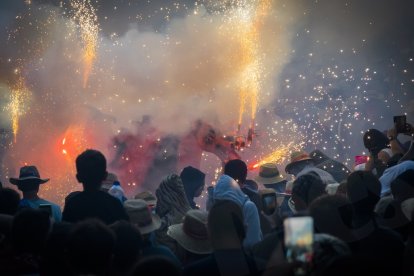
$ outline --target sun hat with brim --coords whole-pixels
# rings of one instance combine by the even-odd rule
[[[144,200],[147,204],[147,205],[151,206],[155,206],[157,202],[157,198],[149,191],[143,191],[145,192],[141,192],[137,194],[136,194],[134,198],[136,199],[140,199]]]
[[[290,157],[290,163],[286,165],[285,169],[286,173],[290,173],[291,169],[293,166],[305,161],[312,160],[313,160],[308,153],[307,153],[303,151],[299,151],[297,152],[293,152]]]
[[[414,198],[410,198],[405,200],[401,203],[401,208],[403,213],[408,220],[411,221],[413,220],[414,214]]]
[[[268,184],[272,184],[284,181],[283,175],[282,177],[276,165],[277,164],[270,163],[266,163],[262,165],[261,165],[259,169],[259,175],[254,179],[258,182],[264,185]]]
[[[198,210],[190,210],[185,215],[183,223],[172,225],[168,227],[167,235],[175,240],[186,250],[192,253],[197,254],[210,254],[212,251],[212,247],[211,242],[208,235],[207,229],[208,213],[204,211]]]
[[[25,167],[21,167],[20,171],[19,178],[15,178],[11,177],[9,180],[11,184],[18,185],[24,184],[26,182],[38,182],[38,184],[42,184],[47,182],[50,180],[48,179],[44,179],[40,178],[40,174],[35,166],[23,166]]]
[[[158,229],[161,225],[161,220],[156,214],[152,214],[147,204],[144,200],[140,199],[129,199],[124,202],[124,207],[130,219],[130,222],[138,228],[141,234],[147,234]]]

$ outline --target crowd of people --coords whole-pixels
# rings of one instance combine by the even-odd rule
[[[282,176],[276,163],[261,164],[257,178],[249,179],[246,163],[238,158],[223,164],[223,171],[214,186],[205,187],[205,173],[191,166],[184,168],[180,175],[173,173],[165,177],[153,193],[145,191],[127,199],[116,175],[108,172],[105,156],[97,150],[86,150],[76,158],[76,178],[83,187],[83,191],[75,191],[66,196],[64,208],[39,196],[39,190],[49,179],[41,178],[36,166],[21,167],[19,177],[8,179],[21,193],[10,187],[0,187],[0,275],[230,275],[414,275],[414,129],[408,124],[406,133],[400,134],[393,128],[386,133],[373,129],[366,131],[362,141],[371,155],[359,158],[351,170],[341,163],[330,158],[318,149],[311,152],[292,152],[285,173],[294,176],[290,182]],[[286,237],[291,236],[284,224],[291,218],[307,218],[312,221],[311,244],[305,259],[290,255]],[[197,206],[195,198],[199,197],[206,188],[208,193],[205,210]],[[406,135],[412,140],[408,146],[399,142],[398,135]],[[300,248],[306,241],[299,239],[295,247]]]

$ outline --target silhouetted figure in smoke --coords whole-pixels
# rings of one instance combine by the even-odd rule
[[[195,201],[194,203],[194,198],[198,197],[201,195],[205,185],[205,174],[198,169],[191,166],[189,166],[184,168],[180,175],[181,178],[183,183],[185,192],[189,203],[192,209],[196,209],[197,207]]]
[[[20,169],[20,173],[19,178],[10,177],[10,183],[17,185],[18,189],[23,192],[23,197],[20,203],[20,208],[33,208],[37,209],[43,205],[50,206],[51,217],[52,216],[56,222],[60,222],[62,218],[61,207],[54,203],[41,198],[38,195],[40,185],[45,183],[49,181],[49,179],[44,179],[40,178],[39,172],[35,166],[25,166]]]
[[[48,213],[36,209],[26,208],[17,213],[13,220],[11,230],[12,251],[2,254],[0,261],[0,275],[38,275],[40,272],[41,258],[51,226],[51,222]]]
[[[100,221],[95,219],[91,219],[82,222],[76,225],[68,237],[68,240],[66,248],[67,255],[67,259],[71,271],[76,275],[107,275],[111,267],[111,260],[114,252],[116,236],[111,229]]]
[[[356,171],[349,176],[347,182],[347,195],[352,205],[354,211],[353,222],[354,235],[356,236],[357,241],[350,244],[351,249],[355,257],[370,262],[374,262],[383,269],[384,275],[389,274],[398,275],[401,271],[404,248],[404,244],[401,237],[395,232],[389,229],[378,226],[378,220],[374,212],[374,209],[380,198],[381,186],[380,182],[371,172],[361,171]]]
[[[119,220],[128,220],[128,217],[120,201],[114,197],[105,192],[100,190],[102,181],[106,178],[107,174],[106,167],[106,160],[104,156],[101,152],[94,150],[87,150],[79,155],[76,160],[76,167],[77,171],[76,178],[83,186],[83,192],[73,192],[67,196],[63,213],[63,220],[69,222],[77,222],[89,218],[97,218],[108,224],[114,223]]]

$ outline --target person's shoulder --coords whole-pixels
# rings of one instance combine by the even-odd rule
[[[75,200],[79,200],[77,199],[81,198],[82,192],[80,191],[76,191],[69,193],[65,198],[65,204],[69,202]]]

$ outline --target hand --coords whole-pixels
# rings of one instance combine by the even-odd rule
[[[398,134],[395,127],[392,128],[387,131],[387,136],[389,140],[392,140],[397,138]]]

